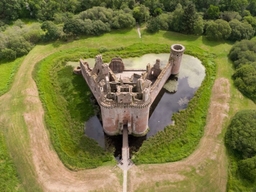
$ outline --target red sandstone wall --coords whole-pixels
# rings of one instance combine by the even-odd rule
[[[108,108],[101,106],[101,110],[103,126],[104,131],[109,135],[114,135],[119,134],[123,127],[120,123],[127,124],[128,130],[129,130],[129,134],[132,134],[138,136],[146,135],[148,128],[149,107],[149,105],[143,108],[131,107],[122,107]]]

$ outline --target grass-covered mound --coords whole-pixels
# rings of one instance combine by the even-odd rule
[[[100,148],[96,142],[84,136],[83,128],[83,124],[93,113],[93,107],[89,101],[90,91],[83,78],[72,74],[72,68],[65,66],[66,61],[76,61],[80,58],[91,58],[101,52],[104,62],[109,62],[113,57],[118,56],[123,58],[140,56],[147,53],[168,53],[170,50],[170,45],[162,44],[145,44],[139,43],[126,47],[121,47],[113,49],[109,49],[102,47],[97,50],[85,48],[80,48],[67,50],[55,53],[46,58],[37,65],[34,75],[45,110],[45,116],[46,124],[49,130],[52,143],[59,156],[66,166],[73,169],[84,168],[90,168],[102,165],[102,163],[111,160],[111,150],[107,152]],[[199,48],[191,46],[186,50],[186,54],[193,55],[201,59],[206,68],[206,77],[198,91],[186,110],[182,111],[174,116],[176,126],[168,126],[165,130],[160,132],[154,137],[145,142],[140,150],[135,156],[134,161],[137,163],[151,163],[173,161],[180,159],[188,155],[194,150],[202,135],[210,96],[211,89],[215,75],[215,66],[213,62],[212,56]]]

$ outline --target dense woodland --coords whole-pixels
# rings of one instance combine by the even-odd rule
[[[147,31],[152,33],[161,30],[168,30],[187,34],[204,35],[210,40],[229,40],[234,41],[251,38],[255,35],[256,27],[256,0],[186,0],[182,1],[178,0],[99,0],[25,0],[2,0],[0,3],[0,39],[1,43],[0,48],[0,60],[12,60],[28,53],[34,45],[42,41],[67,40],[83,35],[100,35],[106,32],[117,29],[131,28],[137,25],[146,25]],[[26,22],[31,25],[25,25]]]

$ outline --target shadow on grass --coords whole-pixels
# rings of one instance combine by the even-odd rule
[[[202,36],[202,42],[206,45],[212,47],[219,46],[217,45],[224,44],[233,45],[234,43],[234,42],[222,40],[209,40],[205,37],[207,36]]]
[[[81,75],[77,75],[73,74],[73,67],[71,66],[67,66],[63,68],[58,72],[58,79],[61,89],[61,93],[67,102],[67,105],[69,109],[72,118],[77,120],[79,122],[83,122],[87,120],[94,114],[93,111],[93,107],[90,100],[90,90],[86,82]]]
[[[190,42],[193,41],[197,41],[201,36],[192,35],[188,35],[175,32],[166,31],[163,35],[163,37],[164,37],[170,40],[182,41],[186,41]]]

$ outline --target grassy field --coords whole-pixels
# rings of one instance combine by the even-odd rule
[[[97,52],[103,52],[112,49],[121,49],[135,43],[151,43],[166,44],[170,45],[174,43],[181,43],[187,47],[199,48],[207,53],[210,53],[214,55],[214,61],[217,65],[216,74],[217,78],[222,77],[228,78],[232,86],[231,87],[231,94],[230,109],[229,114],[231,118],[238,110],[256,108],[252,102],[241,95],[232,84],[231,76],[233,72],[232,66],[227,57],[228,52],[232,45],[232,43],[226,42],[209,42],[204,37],[190,36],[174,33],[162,31],[154,35],[150,35],[142,32],[142,39],[138,38],[135,30],[131,30],[127,31],[118,31],[107,34],[100,37],[82,38],[79,40],[67,43],[56,42],[48,45],[38,45],[24,58],[14,62],[26,62],[31,64],[31,66],[47,57],[48,60],[55,59],[47,56],[51,55],[55,53],[58,55],[67,55],[71,49],[74,54],[73,60],[78,60],[77,55],[85,58],[89,56],[87,53],[89,49],[93,49]],[[2,127],[1,130],[5,133],[7,146],[9,146],[10,152],[18,171],[22,184],[27,191],[40,191],[40,186],[36,180],[35,169],[33,165],[31,156],[29,134],[23,118],[19,115],[27,111],[26,106],[24,106],[24,98],[21,89],[11,89],[6,96],[0,98],[1,103],[0,107],[7,110],[0,112],[0,119]],[[1,81],[14,82],[15,88],[24,86],[22,76],[14,78],[10,76],[17,68],[12,68],[8,66],[10,72],[6,72],[9,70],[0,70],[0,72],[4,72],[1,77]],[[173,184],[167,182],[157,183],[153,184],[157,187],[163,185],[163,188],[170,188]],[[191,177],[191,182],[198,179],[195,175],[189,173],[188,177]],[[179,183],[179,185],[186,186],[186,183]],[[22,68],[21,66],[20,70],[28,70],[28,68]],[[4,85],[0,88],[4,87],[3,90],[8,90]],[[223,136],[225,129],[224,129],[221,135]],[[214,166],[212,166],[211,170],[214,170]],[[229,177],[231,180],[235,178]],[[207,173],[204,177],[207,178]],[[226,125],[229,124],[227,120]],[[211,172],[209,169],[209,176]]]

